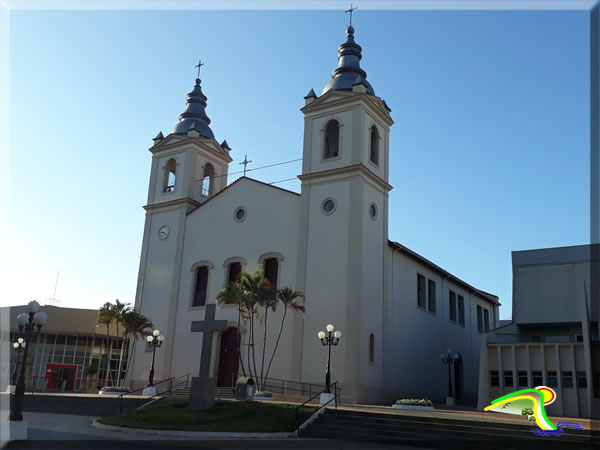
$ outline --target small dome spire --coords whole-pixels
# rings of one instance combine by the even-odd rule
[[[203,138],[214,139],[214,135],[209,126],[211,121],[206,114],[205,109],[207,105],[207,98],[203,93],[200,86],[201,80],[197,77],[194,88],[191,92],[187,94],[186,107],[185,111],[179,116],[179,122],[173,130],[173,134],[185,134],[191,130],[196,130]]]
[[[367,75],[365,71],[360,68],[360,61],[362,57],[361,53],[362,49],[354,40],[354,34],[355,30],[353,26],[349,25],[346,30],[347,34],[346,40],[338,49],[338,67],[332,72],[332,80],[324,87],[322,95],[331,90],[351,90],[358,76],[362,77],[361,82],[366,86],[368,94],[375,95],[374,90],[370,84],[366,79]]]

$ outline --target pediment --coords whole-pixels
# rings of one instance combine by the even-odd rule
[[[333,106],[345,104],[354,101],[361,101],[383,118],[388,124],[389,127],[394,123],[382,100],[378,97],[368,94],[349,91],[329,91],[320,97],[314,100],[301,109],[304,114],[308,114],[314,112]]]
[[[170,134],[165,138],[156,143],[149,149],[151,152],[155,152],[173,146],[182,142],[183,141],[187,140],[187,137],[173,134]]]

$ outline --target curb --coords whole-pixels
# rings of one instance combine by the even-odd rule
[[[97,418],[89,426],[99,429],[110,431],[126,432],[138,434],[185,437],[208,438],[221,438],[225,439],[238,438],[255,438],[259,439],[270,438],[274,439],[295,437],[295,432],[260,433],[232,432],[213,432],[191,431],[164,430],[144,429],[130,428],[103,424],[98,422]]]

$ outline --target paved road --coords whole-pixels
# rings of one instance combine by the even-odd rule
[[[372,444],[331,440],[292,439],[288,440],[272,440],[253,439],[249,440],[210,440],[200,441],[196,440],[174,441],[93,441],[78,441],[74,440],[62,441],[13,441],[4,448],[11,449],[61,450],[65,449],[90,450],[106,449],[111,450],[134,449],[138,446],[147,449],[163,449],[167,450],[174,449],[190,449],[194,448],[207,449],[279,449],[283,450],[292,449],[315,450],[326,449],[347,450],[345,449],[388,450],[396,449],[407,450],[423,450],[423,448],[401,446]]]
[[[279,439],[209,439],[199,440],[195,438],[175,437],[164,438],[160,436],[97,429],[90,426],[91,422],[98,417],[47,413],[25,412],[24,417],[29,425],[29,441],[12,441],[6,445],[4,449],[28,449],[51,450],[75,449],[79,450],[94,449],[107,449],[112,450],[141,448],[148,449],[189,449],[193,448],[210,449],[335,449],[391,449],[416,450],[415,447],[350,442],[335,440],[299,438]]]

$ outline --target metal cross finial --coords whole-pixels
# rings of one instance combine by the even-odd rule
[[[346,13],[350,13],[350,23],[348,24],[352,25],[352,14],[354,10],[358,9],[358,7],[353,7],[351,2],[351,5],[349,9],[344,12]]]
[[[245,155],[245,157],[244,161],[239,163],[240,165],[244,165],[244,175],[243,175],[245,178],[247,169],[247,164],[248,164],[252,162],[251,160],[247,160],[247,155]]]
[[[194,66],[198,68],[198,73],[197,77],[199,80],[200,76],[200,71],[201,67],[205,64],[200,62],[202,61],[200,59],[198,65]]]

